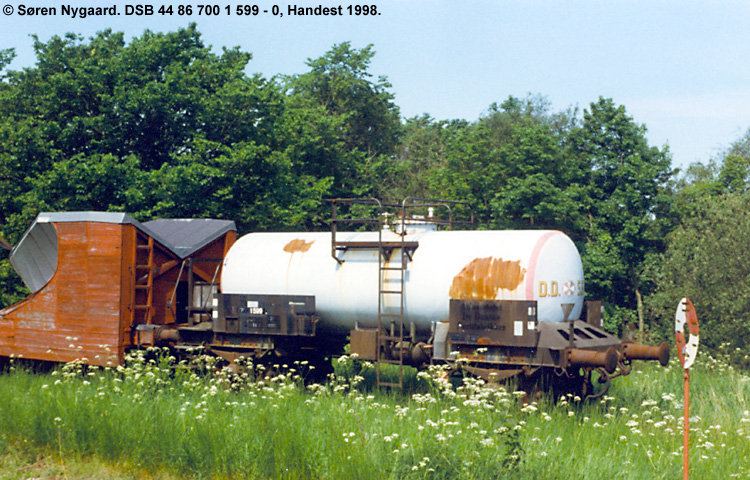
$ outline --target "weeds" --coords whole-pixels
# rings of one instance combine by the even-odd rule
[[[17,367],[0,377],[0,448],[54,453],[62,460],[92,457],[140,472],[170,472],[195,478],[438,479],[526,478],[643,479],[679,477],[681,471],[682,439],[682,376],[678,363],[666,368],[644,366],[614,383],[611,394],[593,403],[571,395],[524,404],[524,394],[503,386],[490,387],[473,378],[452,379],[442,367],[411,373],[407,392],[376,391],[372,380],[373,366],[348,355],[335,361],[334,372],[325,383],[305,384],[307,364],[261,366],[243,358],[237,365],[219,368],[214,358],[196,352],[191,361],[178,361],[166,350],[158,349],[132,354],[123,368],[96,368],[73,362],[45,375]],[[750,474],[743,459],[750,453],[750,380],[716,358],[692,369],[691,466],[694,478],[742,478]]]

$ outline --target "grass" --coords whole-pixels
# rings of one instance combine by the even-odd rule
[[[504,388],[488,388],[481,382],[468,378],[456,389],[436,371],[410,375],[408,393],[374,391],[371,386],[372,367],[345,357],[336,362],[336,372],[326,384],[303,385],[307,365],[278,366],[271,375],[252,365],[240,376],[227,369],[216,371],[209,357],[199,357],[195,365],[179,364],[164,351],[154,356],[134,355],[125,368],[95,369],[72,363],[45,375],[17,367],[0,376],[0,455],[3,472],[35,472],[0,474],[2,478],[113,478],[386,479],[656,479],[679,478],[682,473],[682,371],[674,361],[668,368],[640,364],[630,376],[615,379],[608,396],[588,403],[570,395],[557,400],[545,397],[524,406],[521,393]],[[719,360],[702,356],[691,371],[691,478],[748,478],[750,471],[746,459],[750,453],[750,378]]]

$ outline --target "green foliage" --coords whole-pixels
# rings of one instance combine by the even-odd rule
[[[549,101],[542,97],[530,96],[523,100],[511,96],[501,105],[493,104],[480,120],[472,124],[461,121],[434,123],[427,116],[406,126],[409,138],[431,143],[423,146],[410,143],[402,160],[405,164],[402,170],[412,171],[415,178],[428,178],[429,195],[470,202],[482,228],[560,228],[576,236],[582,227],[582,218],[577,207],[581,190],[579,180],[582,174],[564,153],[563,145],[569,130],[576,123],[564,114],[549,114]],[[408,130],[411,125],[422,125],[430,132],[429,136],[419,137]],[[426,151],[433,161],[420,164],[418,156]]]
[[[667,250],[650,272],[657,290],[647,301],[653,316],[664,330],[671,330],[675,309],[681,297],[689,297],[698,311],[701,330],[701,345],[715,350],[726,341],[733,347],[745,348],[750,340],[750,324],[746,319],[750,311],[750,296],[746,293],[750,288],[750,249],[746,240],[750,233],[750,195],[745,193],[704,198],[695,205],[696,214],[688,218],[670,234]]]
[[[11,305],[22,300],[30,292],[23,285],[7,259],[0,260],[0,306],[4,306]]]
[[[390,155],[396,150],[401,129],[398,107],[393,103],[393,94],[388,91],[390,84],[383,76],[374,82],[367,70],[374,53],[372,44],[360,50],[352,48],[350,42],[334,45],[329,52],[317,59],[308,59],[309,72],[285,78],[284,86],[287,97],[286,104],[288,108],[283,134],[289,139],[293,139],[283,151],[291,163],[291,174],[304,180],[303,191],[321,193],[327,198],[383,196],[382,181],[379,177]],[[294,225],[311,229],[320,228],[322,219],[328,218],[327,209],[318,196],[311,202],[306,202],[307,212],[297,211],[293,213]]]
[[[733,349],[745,347],[750,340],[750,332],[745,318],[750,310],[750,301],[745,298],[746,280],[750,272],[747,260],[749,254],[744,241],[750,224],[747,216],[750,163],[750,132],[746,133],[715,158],[704,164],[696,163],[690,166],[682,176],[674,181],[672,187],[674,200],[671,206],[671,215],[677,227],[666,239],[667,249],[663,255],[653,256],[647,264],[645,277],[653,292],[645,301],[651,313],[653,329],[669,336],[678,299],[686,296],[694,302],[700,319],[702,348],[715,353],[723,344]],[[746,360],[732,358],[742,364],[747,364]]]
[[[7,65],[11,63],[15,57],[15,51],[12,47],[8,49],[0,49],[0,72],[5,69]]]
[[[19,71],[5,71],[0,91],[0,234],[14,244],[39,211],[101,210],[126,211],[143,221],[156,217],[210,217],[235,219],[241,233],[251,230],[320,229],[326,216],[324,199],[334,195],[353,196],[367,191],[368,162],[381,158],[373,150],[392,151],[400,122],[385,80],[372,84],[366,71],[373,53],[370,46],[360,52],[344,44],[311,65],[311,76],[299,76],[300,92],[286,93],[287,86],[244,71],[252,56],[235,48],[216,54],[204,44],[194,24],[167,34],[148,32],[126,44],[122,34],[106,30],[87,40],[72,33],[43,42],[35,38],[36,66]],[[325,106],[315,85],[318,80],[327,79],[339,97],[339,105]],[[14,58],[12,50],[0,51],[0,70]],[[364,117],[378,123],[366,126],[348,110],[356,107]],[[9,300],[16,289],[10,276],[2,277]],[[356,101],[350,101],[350,92],[356,92]],[[387,142],[383,132],[390,129]]]
[[[585,192],[579,205],[583,214],[588,217],[587,240],[583,247],[584,264],[593,268],[594,274],[591,282],[587,284],[587,294],[592,298],[601,298],[618,307],[635,308],[643,287],[643,272],[646,256],[664,250],[663,238],[671,227],[668,213],[671,200],[667,187],[673,173],[668,149],[660,150],[647,144],[645,127],[637,124],[626,113],[624,106],[616,106],[612,100],[600,98],[585,112],[582,126],[571,133],[569,147],[570,153],[579,159],[581,172],[585,177]]]
[[[691,164],[681,176],[673,180],[673,185],[671,189],[673,193],[672,211],[671,214],[676,224],[680,224],[684,219],[697,215],[696,205],[703,199],[707,197],[716,196],[722,194],[723,188],[717,177],[719,168],[713,160],[707,164],[695,163]]]
[[[726,193],[741,193],[747,191],[750,180],[750,129],[742,137],[737,140],[722,154],[721,165],[717,180]]]
[[[437,194],[433,185],[435,180],[433,172],[438,171],[446,165],[447,157],[447,142],[450,136],[459,126],[455,122],[437,121],[426,114],[420,117],[414,117],[405,121],[401,141],[395,155],[387,158],[378,166],[377,178],[382,179],[383,183],[378,196],[394,202],[410,197],[432,198]]]
[[[148,32],[126,44],[122,34],[104,30],[87,41],[73,34],[35,42],[37,67],[7,74],[7,87],[0,91],[0,192],[0,211],[10,237],[15,240],[39,210],[125,210],[145,220],[154,216],[238,216],[243,228],[275,228],[301,222],[298,202],[309,203],[303,196],[312,193],[314,202],[324,195],[328,180],[305,177],[291,179],[294,171],[290,157],[296,145],[310,142],[308,138],[286,138],[291,123],[281,86],[257,75],[249,77],[243,72],[252,56],[235,48],[216,56],[202,41],[194,25],[166,34]]]
[[[358,150],[372,156],[391,153],[396,149],[400,128],[399,109],[393,102],[393,94],[387,91],[391,86],[385,77],[378,78],[377,82],[372,82],[368,70],[370,62],[375,53],[371,44],[360,50],[352,48],[350,42],[334,45],[324,56],[314,60],[308,59],[307,65],[311,68],[310,72],[289,78],[287,82],[293,106],[318,107],[317,114],[337,121],[337,139],[342,142],[345,150]]]

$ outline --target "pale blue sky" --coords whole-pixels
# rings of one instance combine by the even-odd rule
[[[125,32],[127,40],[147,30],[169,31],[196,21],[205,41],[219,51],[222,46],[238,46],[254,55],[247,72],[268,76],[306,72],[305,60],[321,56],[334,44],[349,40],[358,49],[372,43],[377,53],[371,65],[371,74],[388,76],[404,118],[428,113],[435,118],[476,120],[492,102],[501,102],[510,95],[543,94],[558,111],[574,104],[584,109],[601,95],[624,105],[637,122],[647,125],[650,144],[658,146],[669,144],[675,166],[683,167],[694,161],[707,161],[750,128],[750,1],[523,1],[367,0],[378,7],[379,17],[275,17],[270,13],[252,17],[227,16],[222,8],[250,1],[206,0],[165,0],[155,5],[193,5],[193,16],[125,16],[124,1],[68,2],[74,6],[118,4],[119,17],[72,18],[61,15],[62,0],[4,0],[3,5],[56,6],[59,14],[49,17],[0,16],[0,48],[16,47],[18,56],[10,68],[17,69],[34,64],[31,35],[36,32],[42,40],[71,31],[88,36],[107,28]],[[257,1],[259,7],[270,10],[276,4],[286,13],[288,5],[319,5],[309,0]],[[221,5],[223,13],[216,18],[196,15],[198,3]],[[325,6],[349,4],[332,1]]]

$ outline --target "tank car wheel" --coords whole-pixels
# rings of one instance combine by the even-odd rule
[[[584,378],[579,371],[571,372],[564,370],[543,367],[536,370],[529,376],[519,375],[519,388],[527,392],[527,396],[531,399],[536,399],[541,396],[547,394],[551,394],[555,402],[569,395],[574,395],[581,396],[583,390]]]

